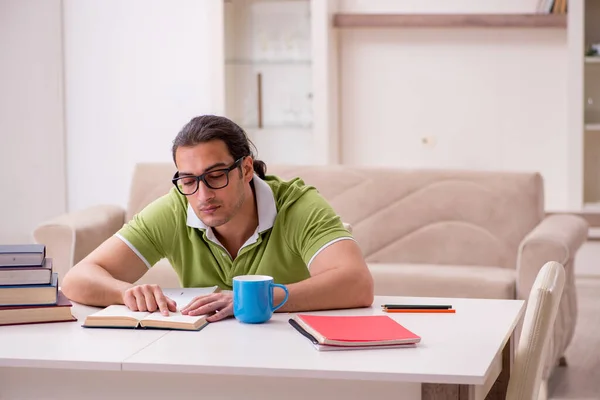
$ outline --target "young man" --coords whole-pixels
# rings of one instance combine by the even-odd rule
[[[216,285],[224,289],[231,289],[233,276],[250,274],[271,275],[276,283],[285,284],[289,291],[289,299],[280,311],[301,311],[371,306],[373,299],[373,281],[359,248],[336,214],[315,188],[306,185],[299,179],[284,181],[274,176],[265,176],[266,164],[254,159],[247,136],[239,126],[224,117],[207,115],[194,118],[179,133],[173,143],[173,157],[178,170],[173,179],[174,186],[169,193],[151,203],[120,230],[70,270],[63,279],[62,290],[72,300],[89,305],[106,306],[113,304],[124,304],[133,310],[170,312],[177,310],[174,301],[166,297],[158,285],[133,285],[150,267],[163,258],[167,258],[177,273],[184,287],[203,287]],[[212,314],[208,320],[213,322],[232,315],[232,294],[227,291],[196,298],[182,309],[182,313],[191,315]],[[283,299],[283,291],[277,288],[273,295],[275,305]]]

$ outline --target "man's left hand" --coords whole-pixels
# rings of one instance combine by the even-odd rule
[[[210,295],[200,296],[193,299],[188,305],[181,309],[181,313],[185,315],[195,316],[202,315],[210,315],[206,320],[210,322],[215,322],[226,318],[233,315],[233,298],[231,293],[215,293]]]

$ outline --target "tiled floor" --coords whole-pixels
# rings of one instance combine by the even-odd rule
[[[553,400],[600,400],[600,241],[586,242],[577,255],[575,268],[578,297],[578,318],[574,338],[566,354],[568,364],[567,368],[558,367],[549,382],[549,398]]]

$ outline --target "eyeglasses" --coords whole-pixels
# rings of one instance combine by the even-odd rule
[[[230,172],[240,166],[241,162],[245,157],[241,157],[233,163],[230,167],[221,169],[212,170],[203,174],[198,176],[190,175],[179,176],[179,172],[176,172],[172,180],[173,183],[181,194],[188,196],[196,193],[199,188],[200,181],[204,182],[207,187],[213,189],[220,189],[226,187],[229,182],[229,172]]]

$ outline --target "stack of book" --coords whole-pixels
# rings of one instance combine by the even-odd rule
[[[71,303],[58,288],[58,276],[53,271],[53,258],[47,258],[45,244],[19,244],[17,245],[0,245],[0,325],[7,325],[49,322],[63,322],[76,320],[71,313]]]

